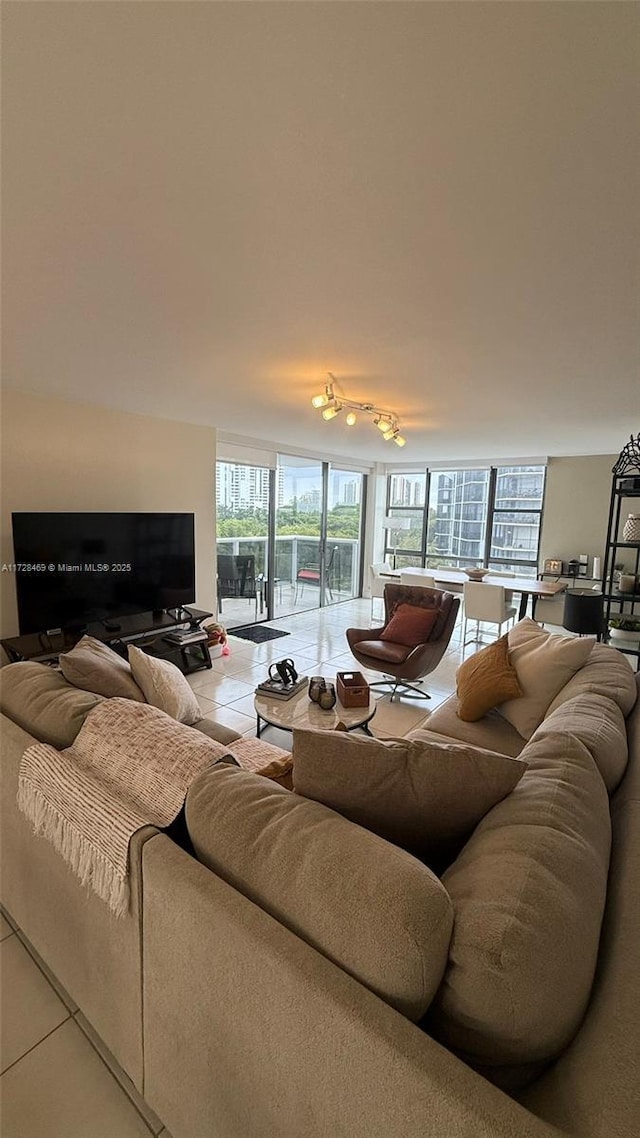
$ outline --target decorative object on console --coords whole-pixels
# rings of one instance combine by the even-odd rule
[[[620,574],[618,582],[618,588],[620,593],[631,594],[635,593],[636,589],[636,578],[635,574]]]
[[[563,570],[563,564],[562,559],[552,558],[546,558],[543,563],[543,572],[546,574],[552,574],[561,575]]]
[[[634,543],[640,542],[640,514],[636,513],[629,513],[623,528],[623,538],[625,542]]]
[[[374,425],[378,427],[386,441],[393,440],[397,446],[402,447],[406,446],[406,440],[400,433],[400,425],[398,417],[395,412],[382,409],[371,403],[352,400],[335,394],[335,387],[337,381],[332,373],[328,373],[329,381],[325,386],[325,391],[312,398],[311,402],[313,407],[320,410],[325,421],[329,421],[334,418],[346,408],[349,409],[345,420],[348,426],[354,426],[357,420],[356,411],[372,416],[374,420]]]

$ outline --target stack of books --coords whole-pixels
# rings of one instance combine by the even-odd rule
[[[301,676],[293,683],[286,684],[279,680],[274,680],[268,679],[258,685],[255,690],[256,694],[265,697],[287,700],[296,695],[307,686],[308,680],[307,676]]]
[[[168,642],[180,646],[202,642],[207,639],[207,635],[203,630],[197,629],[181,630],[177,629],[166,634],[163,639]]]

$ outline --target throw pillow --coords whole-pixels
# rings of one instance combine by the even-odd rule
[[[114,697],[130,698],[139,702],[145,702],[143,692],[133,678],[130,665],[120,656],[105,644],[91,636],[85,635],[74,648],[59,657],[60,668],[66,680],[77,688],[96,693],[109,698]]]
[[[197,700],[185,677],[176,666],[170,662],[150,656],[131,644],[128,649],[129,660],[134,679],[141,689],[148,703],[164,711],[173,718],[183,723],[191,725],[198,721],[202,716]]]
[[[469,745],[404,739],[382,741],[358,737],[348,733],[293,730],[294,790],[301,795],[323,803],[358,824],[419,857],[439,865],[450,859],[486,813],[515,787],[527,767],[523,761]]]
[[[438,617],[438,609],[402,603],[396,607],[390,620],[380,635],[381,640],[390,641],[410,647],[414,647],[427,641],[433,629]]]
[[[523,738],[529,739],[542,721],[554,698],[571,678],[587,661],[596,642],[594,638],[573,638],[545,632],[536,622],[527,618],[519,623],[507,633],[511,664],[515,669],[523,694],[520,698],[508,700],[500,705],[499,712],[518,732]]]
[[[473,722],[482,718],[488,711],[507,700],[520,697],[523,693],[516,672],[509,660],[508,637],[507,633],[503,637],[474,654],[459,667],[456,674],[458,705],[457,715],[465,722]]]

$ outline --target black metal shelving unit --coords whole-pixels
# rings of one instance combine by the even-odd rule
[[[640,542],[624,541],[622,531],[627,517],[622,511],[623,501],[634,500],[640,505],[640,433],[635,441],[632,435],[630,442],[622,451],[613,469],[613,473],[602,585],[604,605],[605,628],[608,636],[608,623],[611,616],[640,616]],[[617,588],[615,579],[616,573],[615,564],[623,558],[625,563],[625,571],[636,576],[636,589],[633,593],[622,592]],[[622,648],[615,642],[616,648],[635,659],[637,671],[640,667],[640,650],[636,648]]]

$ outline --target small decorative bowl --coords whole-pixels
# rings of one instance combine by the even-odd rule
[[[464,571],[471,581],[482,581],[483,579],[489,572],[488,568],[466,567]]]

